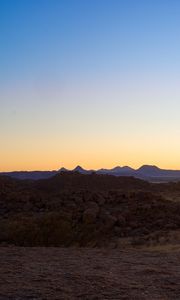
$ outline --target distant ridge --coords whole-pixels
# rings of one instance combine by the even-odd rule
[[[69,170],[63,167],[56,171],[57,170],[51,171],[23,171],[5,172],[1,172],[0,175],[5,175],[9,176],[13,178],[24,180],[25,179],[33,180],[46,179],[51,177],[59,173],[64,172],[78,172],[82,174],[91,174],[93,171],[97,174],[104,174],[118,176],[131,176],[148,181],[153,182],[180,181],[180,170],[170,170],[162,169],[154,165],[144,165],[137,169],[134,169],[128,166],[115,166],[114,168],[110,169],[106,169],[102,168],[98,170],[87,170],[82,167],[79,165],[72,170]]]

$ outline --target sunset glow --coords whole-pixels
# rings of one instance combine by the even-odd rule
[[[126,165],[137,168],[144,164],[152,164],[163,168],[180,169],[180,120],[179,116],[180,108],[180,38],[180,3],[176,1],[135,1],[131,0],[125,1],[94,1],[72,0],[62,1],[52,0],[12,1],[0,1],[0,29],[1,33],[0,68],[0,171],[25,170],[50,170],[65,167],[71,169],[78,165],[88,169],[109,168]]]

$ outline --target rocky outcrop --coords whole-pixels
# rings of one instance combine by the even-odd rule
[[[99,212],[99,206],[95,203],[97,202],[87,202],[86,207],[87,207],[84,212],[83,215],[83,222],[87,224],[96,222],[97,217]]]
[[[6,177],[0,178],[0,243],[11,243],[24,246],[88,246],[99,246],[120,244],[119,239],[123,238],[139,239],[146,240],[144,237],[157,232],[172,231],[180,229],[180,202],[166,200],[162,193],[174,191],[177,186],[176,193],[180,192],[179,185],[152,185],[150,191],[148,190],[146,184],[143,190],[144,183],[137,184],[137,179],[133,183],[133,179],[122,180],[119,188],[113,189],[119,181],[113,179],[102,175],[99,177],[92,175],[73,175],[73,179],[71,175],[62,175],[59,188],[57,178],[54,179],[53,184],[55,183],[56,188],[52,189],[52,179],[47,181],[46,187],[42,189],[33,182],[15,181]],[[95,189],[88,188],[91,186],[99,187]],[[67,186],[72,186],[68,190]],[[112,187],[107,190],[107,186]],[[51,188],[47,187],[50,183]]]

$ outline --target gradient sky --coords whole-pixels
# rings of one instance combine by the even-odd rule
[[[0,0],[0,167],[0,171],[12,170],[57,169],[63,166],[72,168],[79,164],[86,168],[112,167],[116,165],[127,165],[138,167],[143,164],[155,164],[164,168],[180,169],[180,0],[175,0]]]

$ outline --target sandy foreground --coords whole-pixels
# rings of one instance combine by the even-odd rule
[[[13,300],[32,299],[37,300],[44,299],[104,299],[147,299],[151,300],[162,299],[160,300],[171,299],[176,300],[180,299],[180,251],[176,250],[160,251],[131,250],[107,249],[101,249],[43,248],[3,247],[0,247],[0,300],[13,299]]]

